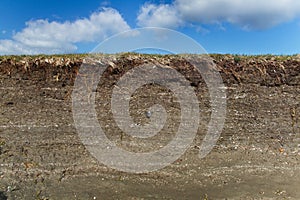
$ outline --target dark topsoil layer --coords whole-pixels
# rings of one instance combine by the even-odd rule
[[[133,95],[130,104],[132,118],[143,125],[148,120],[142,113],[153,104],[159,103],[163,105],[169,114],[167,124],[159,135],[152,138],[148,141],[139,140],[123,134],[115,123],[110,108],[110,99],[112,90],[115,84],[127,71],[146,62],[174,68],[188,79],[198,97],[201,117],[197,134],[193,144],[180,159],[164,169],[150,173],[134,174],[117,171],[97,162],[86,149],[80,140],[75,128],[72,113],[72,92],[75,78],[80,75],[80,67],[86,55],[0,57],[0,199],[152,199],[299,199],[300,170],[299,166],[300,122],[300,56],[254,56],[210,55],[224,82],[227,94],[227,114],[223,131],[215,147],[209,155],[203,159],[198,158],[199,147],[206,132],[211,112],[208,91],[202,78],[186,59],[178,56],[141,55],[136,54],[121,54],[116,56],[110,55],[111,60],[96,91],[97,117],[108,138],[114,141],[121,147],[131,151],[150,151],[165,145],[172,139],[180,121],[180,106],[169,91],[157,85],[147,85]]]
[[[300,59],[300,55],[290,56],[259,56],[217,55],[210,55],[210,57],[215,64],[223,79],[225,84],[256,84],[268,86],[293,85],[299,85]],[[14,76],[23,79],[36,79],[39,81],[50,82],[55,75],[59,75],[59,81],[68,84],[72,84],[86,55],[67,55],[63,56],[35,56],[31,57],[21,56],[20,57],[6,56],[0,57],[0,71],[2,75]],[[146,63],[160,63],[167,66],[171,66],[187,77],[191,81],[193,86],[197,86],[201,78],[199,76],[187,61],[186,59],[172,55],[161,56],[157,55],[123,54],[115,56],[113,67],[109,65],[106,75],[119,77],[133,67]]]

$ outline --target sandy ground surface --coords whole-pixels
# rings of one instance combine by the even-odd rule
[[[184,72],[190,79],[199,101],[201,119],[197,135],[193,143],[182,157],[163,169],[153,172],[138,174],[121,172],[110,168],[98,162],[90,154],[82,143],[74,126],[71,96],[74,80],[81,62],[68,66],[57,67],[46,63],[32,66],[27,72],[22,65],[14,65],[7,61],[1,61],[0,94],[0,199],[203,199],[300,199],[300,156],[299,152],[300,136],[300,62],[292,60],[279,62],[270,60],[261,61],[256,59],[239,63],[225,56],[216,60],[225,83],[227,92],[227,113],[224,129],[215,147],[207,157],[199,159],[198,154],[202,139],[206,133],[211,111],[209,103],[208,91],[204,84],[188,70]],[[110,108],[111,93],[115,81],[126,72],[126,65],[135,66],[149,58],[124,56],[121,60],[124,68],[109,69],[103,81],[98,87],[96,93],[96,109],[99,122],[108,137],[122,148],[136,152],[158,149],[172,139],[174,131],[178,128],[180,107],[170,91],[156,85],[147,85],[135,92],[130,103],[132,118],[139,123],[147,123],[148,118],[143,114],[148,107],[157,102],[165,106],[169,116],[167,124],[160,134],[148,141],[135,139],[122,133],[115,123]],[[258,66],[256,71],[252,70],[254,63]],[[261,73],[265,69],[265,74],[257,76],[257,72]],[[284,71],[280,71],[280,65],[284,66]]]

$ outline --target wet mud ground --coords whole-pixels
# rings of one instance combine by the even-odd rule
[[[206,133],[211,111],[209,101],[208,91],[204,83],[188,70],[182,72],[192,82],[192,86],[198,97],[201,118],[196,138],[184,155],[169,166],[157,171],[139,174],[120,172],[103,165],[93,158],[82,143],[75,128],[72,112],[72,94],[74,79],[78,74],[79,61],[67,66],[55,66],[46,62],[36,65],[31,63],[29,69],[24,70],[24,64],[12,64],[11,60],[1,60],[0,95],[0,199],[205,199],[300,199],[300,146],[300,62],[294,59],[281,61],[254,58],[238,62],[232,57],[221,56],[221,58],[215,58],[226,87],[227,97],[227,113],[223,131],[216,145],[209,155],[202,159],[198,157],[199,147]],[[105,78],[98,86],[96,93],[96,109],[99,122],[108,138],[124,149],[135,152],[155,150],[165,145],[172,139],[180,121],[180,106],[171,92],[157,85],[147,85],[135,92],[130,102],[130,112],[134,121],[143,124],[149,122],[144,113],[152,104],[159,103],[166,108],[168,115],[167,124],[159,135],[147,140],[137,140],[123,133],[116,125],[110,109],[111,92],[117,79],[126,72],[126,66],[135,66],[150,58],[137,55],[126,55],[115,62],[117,67],[111,67],[104,73]],[[157,57],[158,62],[167,62],[172,66],[181,61],[173,57]],[[280,72],[280,66],[284,66],[284,70]],[[257,70],[253,70],[255,64]]]

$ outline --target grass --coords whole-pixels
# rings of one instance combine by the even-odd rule
[[[210,56],[218,60],[219,59],[227,57],[240,58],[238,59],[249,58],[255,58],[253,59],[263,58],[267,60],[269,60],[273,58],[280,60],[286,60],[291,59],[297,56],[299,56],[299,54],[289,55],[276,55],[268,54],[256,55],[236,54],[207,54]],[[0,60],[10,59],[15,60],[22,60],[25,58],[35,59],[38,58],[54,58],[52,57],[59,58],[83,58],[88,56],[92,54],[55,54],[51,55],[41,54],[39,55],[4,55],[0,56]],[[125,53],[109,54],[104,54],[100,53],[95,55],[115,55],[125,57],[131,55],[135,55],[139,56],[142,55],[146,57],[163,57],[173,55],[175,54],[168,54],[164,55],[160,54],[144,54],[128,52],[123,52]],[[181,54],[184,55],[188,55],[186,54]]]

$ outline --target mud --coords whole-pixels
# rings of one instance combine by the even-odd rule
[[[224,129],[215,147],[207,157],[199,159],[198,155],[201,142],[206,133],[211,112],[208,90],[200,75],[185,60],[175,56],[165,56],[125,54],[117,58],[107,69],[96,91],[97,117],[108,138],[117,143],[120,147],[135,152],[151,151],[160,148],[169,142],[178,128],[180,113],[180,106],[171,92],[157,85],[147,85],[135,92],[130,102],[131,116],[138,123],[144,124],[149,120],[144,114],[148,107],[156,103],[162,104],[168,112],[167,126],[156,136],[148,140],[138,140],[125,134],[117,127],[110,109],[110,101],[112,90],[117,80],[129,70],[143,63],[159,63],[174,68],[185,76],[190,82],[198,97],[201,119],[196,137],[193,143],[183,156],[171,165],[158,171],[139,174],[120,172],[103,165],[93,158],[82,143],[75,128],[72,113],[72,91],[75,78],[81,75],[79,68],[83,60],[81,56],[51,57],[0,57],[0,107],[0,199],[299,199],[300,169],[300,150],[300,56],[289,57],[261,56],[253,57],[225,55],[211,55],[223,79],[227,93],[227,113]]]

